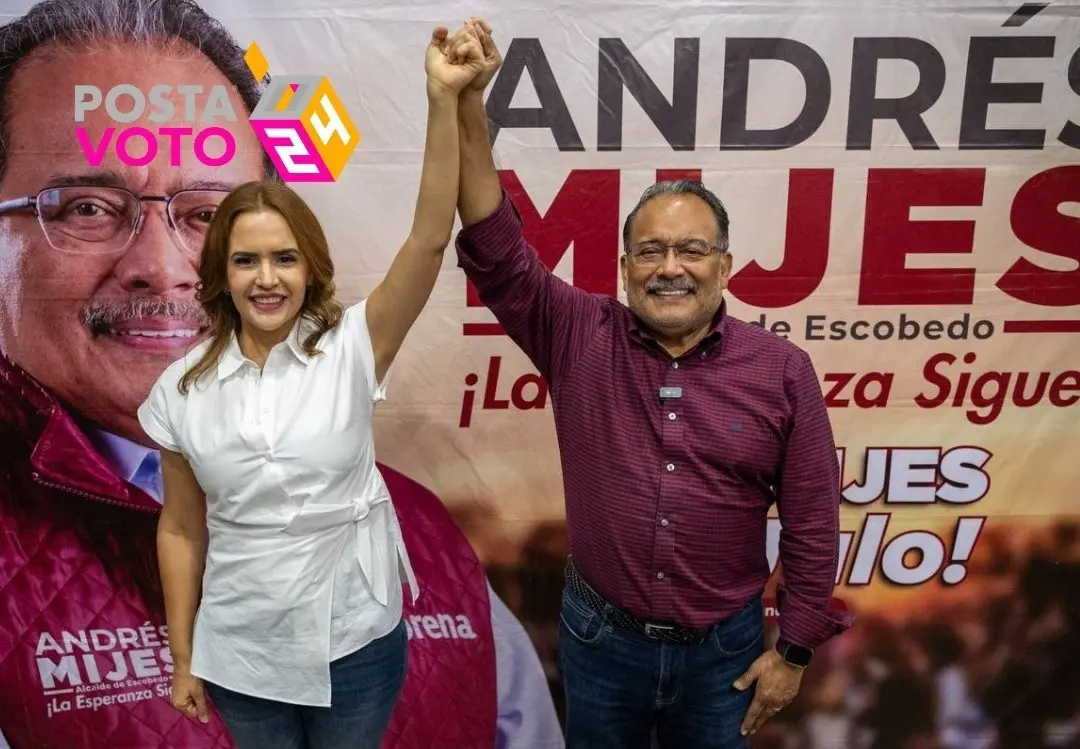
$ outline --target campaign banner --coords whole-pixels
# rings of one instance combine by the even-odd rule
[[[383,279],[412,222],[427,121],[423,58],[433,28],[482,15],[492,26],[505,63],[485,94],[496,166],[543,264],[577,288],[626,300],[619,276],[622,222],[645,188],[660,179],[699,178],[723,200],[731,218],[728,311],[808,350],[818,373],[839,449],[842,536],[834,603],[855,613],[857,625],[817,653],[794,703],[765,724],[753,746],[823,749],[1070,747],[1080,740],[1080,605],[1080,512],[1071,504],[1080,485],[1080,357],[1080,5],[1073,1],[871,0],[865,3],[595,2],[374,3],[367,0],[288,1],[0,0],[0,480],[0,747],[228,746],[224,728],[191,726],[168,703],[172,656],[154,588],[153,542],[161,473],[134,413],[161,371],[201,337],[193,307],[200,239],[193,221],[232,187],[274,171],[312,205],[330,241],[342,303],[357,303]],[[468,284],[450,246],[434,293],[394,363],[388,398],[375,409],[375,446],[425,595],[407,613],[411,671],[385,746],[560,747],[561,689],[556,652],[566,541],[561,468],[547,385]],[[770,566],[777,569],[780,523],[774,511],[767,527]]]

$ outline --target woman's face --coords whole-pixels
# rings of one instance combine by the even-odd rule
[[[302,309],[311,276],[310,267],[297,246],[297,242],[284,218],[273,209],[241,214],[235,219],[230,236],[227,276],[229,292],[244,325],[265,333],[271,333],[290,329]]]

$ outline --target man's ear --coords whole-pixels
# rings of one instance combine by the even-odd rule
[[[729,284],[733,260],[732,256],[730,252],[725,251],[721,256],[720,261],[720,279],[721,289],[726,290]]]

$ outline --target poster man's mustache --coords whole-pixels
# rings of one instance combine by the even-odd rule
[[[83,322],[94,335],[107,334],[115,324],[150,317],[166,317],[177,321],[190,323],[201,330],[209,324],[209,320],[202,308],[195,301],[185,300],[165,299],[153,297],[132,297],[121,301],[100,302],[88,304],[83,311]]]

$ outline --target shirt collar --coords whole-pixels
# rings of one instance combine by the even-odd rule
[[[20,431],[32,449],[28,467],[39,476],[43,484],[80,497],[130,509],[155,512],[160,509],[159,504],[127,483],[91,438],[93,430],[86,421],[69,412],[36,380],[0,352],[0,409],[9,426]]]
[[[88,435],[101,455],[105,458],[121,477],[130,482],[152,449],[100,429],[88,430]]]
[[[726,312],[726,298],[721,298],[721,304],[714,317],[711,330],[692,350],[710,347],[721,340],[729,318]],[[653,335],[636,314],[631,313],[632,322],[630,328],[630,334],[642,343],[659,346]]]
[[[158,451],[136,443],[123,437],[98,429],[93,429],[86,434],[99,452],[113,468],[121,478],[140,489],[160,503],[162,499],[162,492],[160,468],[160,459]]]
[[[294,324],[285,342],[287,348],[301,364],[307,365],[311,359],[303,347],[303,342],[309,334],[315,330],[316,322],[302,315]],[[223,380],[234,374],[246,365],[255,365],[241,352],[237,335],[235,331],[230,338],[229,344],[224,353],[217,367],[218,379]]]

